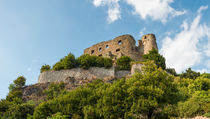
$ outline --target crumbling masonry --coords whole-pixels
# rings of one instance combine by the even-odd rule
[[[149,34],[142,36],[142,40],[138,40],[138,46],[136,46],[136,42],[134,38],[130,35],[123,35],[115,38],[115,39],[108,41],[99,43],[92,46],[84,50],[84,54],[96,55],[97,56],[109,57],[113,59],[116,59],[122,56],[128,56],[137,61],[142,61],[142,55],[149,53],[149,52],[153,47],[158,50],[155,35],[153,34]]]

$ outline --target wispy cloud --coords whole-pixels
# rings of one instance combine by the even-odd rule
[[[108,6],[108,10],[107,14],[108,12],[108,17],[107,19],[108,23],[111,23],[121,18],[121,12],[120,8],[121,10],[119,3],[120,0],[93,0],[93,3],[95,7],[98,7],[107,5]]]
[[[137,15],[141,17],[139,18],[145,19],[149,17],[153,20],[157,20],[163,22],[163,23],[167,22],[168,19],[171,18],[185,14],[186,12],[185,10],[179,11],[170,6],[171,3],[173,3],[173,0],[123,0],[125,3],[133,7],[134,11],[133,10],[134,15]],[[121,8],[119,4],[120,0],[93,0],[93,3],[95,7],[106,6],[108,6],[108,22],[111,23],[121,18]]]
[[[202,16],[201,11],[205,10],[209,7],[207,6],[201,6],[197,12],[197,16],[195,17],[191,23],[186,20],[182,23],[181,27],[182,29],[179,33],[175,34],[175,37],[168,37],[170,36],[165,37],[163,41],[162,42],[161,54],[163,54],[166,59],[166,63],[168,67],[172,67],[176,69],[179,73],[188,68],[194,66],[199,63],[206,56],[204,52],[210,52],[210,48],[206,48],[206,44],[201,44],[199,43],[205,39],[203,38],[210,36],[209,34],[210,32],[210,26],[208,26],[204,23],[200,23]],[[204,47],[199,47],[199,44],[203,46]],[[209,44],[210,46],[210,42],[209,40]]]

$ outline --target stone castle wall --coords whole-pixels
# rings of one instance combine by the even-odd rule
[[[68,70],[54,71],[49,71],[41,73],[38,80],[38,83],[56,82],[60,82],[61,81],[66,82],[70,82],[74,81],[74,83],[79,83],[79,81],[87,80],[100,79],[107,80],[116,79],[128,76],[130,75],[130,71],[118,71],[113,67],[108,69],[104,68],[92,67],[91,69],[85,70],[80,68],[76,68]]]
[[[158,49],[157,47],[155,35],[151,34],[146,34],[148,35],[144,35],[141,40],[138,41],[138,46],[136,46],[136,42],[134,38],[130,35],[123,35],[115,38],[115,39],[108,41],[99,43],[88,48],[84,50],[84,54],[96,55],[97,56],[109,57],[115,60],[116,59],[122,56],[128,56],[137,61],[141,61],[142,59],[142,55],[147,54],[153,47],[157,49]]]

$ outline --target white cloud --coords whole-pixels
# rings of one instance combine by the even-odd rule
[[[134,9],[134,13],[140,16],[141,18],[146,19],[148,17],[149,17],[154,20],[159,20],[164,23],[166,22],[168,18],[177,16],[182,15],[186,13],[186,11],[177,11],[169,5],[174,2],[172,1],[174,0],[125,0],[129,5],[133,6]]]
[[[187,23],[186,19],[181,26],[182,30],[182,31],[175,35],[176,36],[172,38],[170,37],[165,37],[165,39],[163,41],[161,50],[161,54],[163,54],[166,59],[166,63],[168,67],[172,67],[176,69],[176,71],[180,73],[181,72],[188,68],[193,66],[199,63],[205,55],[205,50],[204,48],[200,49],[198,46],[198,44],[205,38],[203,37],[207,37],[210,31],[210,27],[205,24],[201,24],[200,22],[202,15],[201,16],[201,11],[207,9],[206,7],[202,6],[201,6],[197,13],[197,16],[193,19],[192,23]]]
[[[121,0],[93,0],[93,3],[95,7],[98,7],[107,5],[108,6],[108,10],[107,14],[108,12],[108,17],[107,19],[108,23],[111,23],[121,18],[121,12],[119,2]]]
[[[198,9],[198,13],[202,13],[201,12],[208,9],[208,6],[202,6]]]
[[[186,13],[186,11],[185,10],[181,11],[178,11],[171,7],[170,4],[174,2],[173,0],[123,0],[125,3],[133,7],[134,11],[133,13],[136,15],[140,16],[143,19],[147,19],[145,18],[149,17],[153,20],[158,20],[164,23],[167,22],[168,19],[173,17],[182,15]],[[121,8],[119,4],[119,1],[121,0],[93,0],[93,5],[96,7],[104,6],[108,6],[108,22],[111,23],[121,18]]]

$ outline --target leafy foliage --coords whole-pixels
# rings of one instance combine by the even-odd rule
[[[18,77],[10,87],[10,91],[6,99],[7,100],[0,100],[0,113],[1,119],[71,119],[136,119],[145,118],[152,119],[150,118],[158,119],[181,118],[188,118],[196,116],[203,116],[210,117],[210,81],[209,74],[205,73],[198,76],[196,72],[188,73],[193,71],[187,71],[185,77],[174,77],[175,73],[173,69],[167,69],[166,71],[159,67],[152,60],[144,63],[141,73],[137,73],[128,79],[125,78],[116,80],[112,83],[105,83],[101,80],[93,80],[92,82],[70,91],[66,91],[64,83],[51,83],[48,88],[44,91],[46,95],[47,99],[35,104],[35,103],[29,101],[25,102],[22,98],[22,93],[21,89],[25,84],[25,77]],[[108,67],[112,66],[112,59],[88,55],[84,55],[75,60],[74,65],[70,63],[65,64],[69,68],[73,66],[75,67],[79,66],[83,68],[86,68],[94,66],[101,67]],[[74,62],[69,59],[75,59],[71,56],[61,60],[64,69],[64,67],[64,60]],[[130,61],[131,60],[126,59],[121,62],[126,62],[127,68]],[[166,72],[170,72],[172,75]]]
[[[179,76],[178,75],[175,70],[174,68],[166,68],[165,70],[169,73],[175,76]]]
[[[131,68],[131,63],[133,60],[128,56],[121,56],[121,57],[117,59],[117,67],[121,70],[130,70]]]
[[[143,59],[146,61],[149,60],[153,60],[157,66],[163,68],[161,69],[166,69],[165,59],[162,55],[161,56],[155,48],[153,48],[150,52],[149,50],[149,54],[147,54],[143,55]]]
[[[63,58],[53,66],[53,70],[58,71],[64,69],[71,69],[76,67],[77,66],[77,62],[74,55],[70,53],[68,55]]]
[[[50,71],[51,69],[50,65],[46,65],[46,64],[42,66],[40,70],[41,74],[42,73],[46,71]]]
[[[25,77],[21,76],[19,77],[15,80],[14,81],[15,88],[20,88],[24,86],[26,81]]]
[[[191,68],[188,68],[184,73],[180,74],[181,79],[182,78],[186,78],[195,79],[200,76],[200,73],[198,72],[193,71]]]
[[[65,84],[62,82],[58,83],[51,83],[48,88],[48,90],[47,88],[44,92],[47,96],[48,99],[52,99],[57,97],[62,94],[65,94],[66,90],[65,89]]]
[[[97,56],[92,56],[88,54],[85,54],[81,56],[77,59],[80,67],[84,69],[89,69],[91,67],[103,67],[108,68],[112,67],[113,61],[112,63],[112,59],[108,58],[101,57]]]

